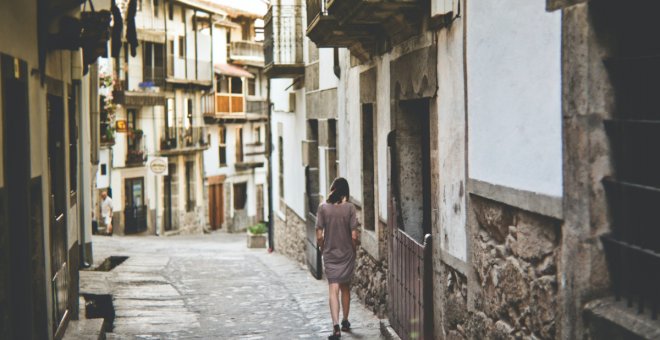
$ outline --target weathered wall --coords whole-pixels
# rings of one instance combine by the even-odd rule
[[[471,194],[470,201],[471,251],[473,255],[470,264],[476,275],[469,287],[472,291],[473,297],[470,301],[470,314],[464,327],[467,331],[468,338],[486,338],[531,336],[547,339],[554,338],[557,334],[558,298],[558,279],[557,272],[561,237],[560,228],[561,222],[555,219],[532,213]],[[449,311],[445,311],[446,315],[450,315]]]
[[[304,220],[297,215],[292,209],[285,207],[286,212],[285,219],[283,219],[279,216],[275,217],[275,226],[274,241],[277,252],[281,253],[303,265],[305,264],[305,248],[306,250],[305,235],[306,225]]]
[[[472,1],[466,7],[466,44],[469,147],[469,177],[491,183],[561,197],[562,191],[561,96],[561,13],[546,13],[544,0],[508,0],[493,2]]]

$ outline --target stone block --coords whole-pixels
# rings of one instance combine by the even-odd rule
[[[484,199],[478,199],[473,196],[472,203],[475,215],[478,223],[480,227],[487,231],[490,236],[500,243],[504,242],[509,230],[509,226],[513,225],[514,219],[512,209],[506,209],[504,205],[494,204]]]
[[[526,260],[541,260],[544,256],[553,252],[557,245],[557,236],[554,232],[552,226],[541,225],[534,223],[526,223],[521,221],[517,227],[517,237],[515,242],[511,247],[513,252],[518,256]]]

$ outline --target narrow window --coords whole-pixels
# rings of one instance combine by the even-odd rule
[[[236,137],[235,135],[236,143],[236,163],[241,163],[244,161],[243,148],[243,129],[242,127],[238,127],[237,129],[236,127]]]
[[[75,97],[76,92],[72,87],[69,92],[68,104],[69,116],[69,153],[70,169],[70,194],[74,196],[77,191],[77,167],[78,133],[77,114],[76,95]]]
[[[160,13],[159,14],[160,8],[159,0],[153,0],[153,14],[155,18],[158,18]]]
[[[168,4],[168,12],[169,20],[173,20],[174,18],[174,7],[173,2],[174,1],[170,0]]]
[[[194,165],[194,161],[186,161],[185,166],[186,190],[186,210],[189,212],[194,210],[195,206],[195,180]]]
[[[256,79],[254,78],[249,78],[248,81],[248,95],[252,96],[256,95]]]
[[[284,200],[284,158],[283,137],[279,135],[278,142],[278,159],[279,163],[278,172],[279,193],[279,197]]]
[[[370,104],[364,104],[362,107],[362,182],[364,225],[365,230],[375,230],[375,210],[374,179],[375,175],[374,160],[374,131],[373,106]]]
[[[261,139],[261,126],[258,126],[254,128],[254,143],[257,144],[261,144],[262,140]]]
[[[185,40],[183,36],[180,36],[178,39],[179,54],[177,55],[181,58],[185,58]]]
[[[236,183],[233,185],[234,197],[234,209],[237,210],[244,210],[247,199],[247,183],[243,182],[244,183]]]
[[[101,175],[106,175],[107,173],[107,164],[101,164],[100,171],[101,169]]]
[[[220,127],[219,128],[219,163],[220,167],[225,167],[227,163],[226,146],[226,128],[222,126]]]

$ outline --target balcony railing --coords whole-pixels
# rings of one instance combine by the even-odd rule
[[[167,61],[168,68],[167,73],[168,80],[173,81],[192,81],[211,82],[213,77],[212,66],[212,61],[198,60],[191,58],[184,58],[169,53]]]
[[[126,166],[141,166],[145,164],[146,158],[146,153],[144,149],[143,134],[141,130],[130,130],[127,133],[127,143]]]
[[[152,86],[162,87],[164,86],[165,70],[163,66],[143,66],[143,79],[141,84],[140,82],[140,87],[154,87]]]
[[[264,100],[255,100],[247,99],[245,103],[246,105],[246,110],[244,110],[248,113],[256,113],[262,115],[267,115],[268,111],[268,102]]]
[[[182,152],[203,150],[207,148],[209,144],[207,132],[205,127],[197,127],[183,128],[169,127],[171,128],[166,128],[161,137],[161,154],[164,150],[167,153],[180,151]]]
[[[306,0],[307,16],[307,36],[319,47],[346,47],[350,49],[352,55],[365,60],[375,51],[379,41],[387,40],[394,44],[401,42],[418,32],[421,24],[423,1],[419,0]]]
[[[235,61],[251,64],[264,64],[264,48],[262,42],[244,41],[235,41],[231,42],[230,49],[229,58]]]
[[[300,75],[304,72],[303,49],[303,33],[302,10],[300,6],[292,5],[272,5],[269,9],[264,19],[265,23],[264,32],[265,32],[264,43],[265,72],[272,77],[294,77]]]

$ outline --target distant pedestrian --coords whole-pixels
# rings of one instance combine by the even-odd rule
[[[106,233],[109,235],[112,235],[113,229],[112,223],[113,209],[113,203],[112,199],[108,196],[106,191],[101,191],[101,220],[106,229]]]
[[[339,177],[332,182],[328,199],[319,206],[317,213],[316,233],[317,243],[322,251],[324,267],[329,286],[329,301],[331,316],[333,324],[333,334],[327,339],[336,340],[341,337],[341,331],[350,331],[351,324],[348,320],[350,308],[350,286],[355,266],[356,250],[358,243],[358,230],[359,224],[355,206],[348,201],[350,196],[349,186],[346,179]],[[341,291],[341,304],[343,315],[340,328],[339,321],[339,295]]]

